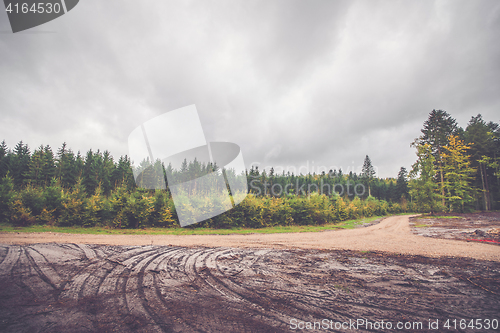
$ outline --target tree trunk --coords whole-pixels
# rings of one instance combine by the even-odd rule
[[[483,164],[480,163],[480,170],[482,185],[483,194],[484,204],[485,210],[488,211],[489,205],[488,194],[490,194],[486,192],[489,192],[486,190],[487,186],[485,184],[485,171],[483,171]]]
[[[438,160],[440,176],[441,184],[442,203],[443,207],[445,207],[445,202],[444,183],[444,177],[442,169],[442,162],[440,150],[439,145],[438,147],[438,154],[439,160]]]
[[[489,189],[489,184],[486,169],[486,165],[484,165],[484,174],[485,182],[486,198],[488,199],[487,202],[487,209],[488,211],[491,210],[491,195]]]

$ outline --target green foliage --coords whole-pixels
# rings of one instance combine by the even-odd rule
[[[178,228],[177,209],[183,209],[194,217],[196,212],[195,207],[208,207],[216,211],[225,211],[223,197],[211,198],[209,189],[216,183],[199,183],[188,189],[193,193],[203,193],[208,195],[198,195],[198,204],[186,196],[175,208],[169,190],[152,190],[136,188],[129,157],[121,157],[116,164],[109,153],[89,150],[83,159],[79,152],[75,154],[63,143],[55,158],[49,146],[41,146],[31,154],[27,145],[20,142],[13,151],[7,149],[5,143],[0,144],[0,165],[7,174],[13,165],[20,170],[0,180],[0,218],[17,226],[46,225],[57,227],[78,226],[87,228],[106,227],[122,229],[160,227]],[[198,224],[193,227],[226,228],[264,228],[276,226],[319,226],[361,217],[392,213],[390,206],[386,201],[374,198],[363,193],[356,195],[353,190],[362,183],[362,179],[352,171],[347,174],[334,170],[328,173],[302,175],[278,174],[272,169],[268,172],[252,168],[250,175],[259,179],[262,195],[248,194],[242,202],[232,209]],[[216,165],[185,161],[183,165],[184,170],[200,177],[211,173],[220,167]],[[395,181],[373,178],[373,166],[366,170],[374,189],[381,189]],[[226,177],[234,181],[247,181],[246,173],[236,175],[233,170],[225,170]],[[162,171],[174,177],[186,177],[169,166]],[[153,172],[156,182],[161,182],[162,172]],[[269,193],[273,187],[283,189],[278,193]],[[156,171],[164,166],[158,161],[154,165]],[[334,184],[341,184],[344,189],[334,188]],[[377,191],[384,197],[387,192]],[[235,197],[246,194],[236,193]]]
[[[58,225],[65,226],[82,225],[86,216],[85,215],[85,194],[84,187],[82,184],[82,179],[78,178],[77,182],[74,188],[70,191],[64,192],[62,198],[62,210],[58,220]]]
[[[9,209],[11,214],[10,220],[13,225],[18,226],[23,226],[21,227],[33,225],[36,221],[35,217],[32,214],[30,209],[24,205],[21,199],[17,198],[12,201]]]
[[[43,190],[41,188],[35,187],[28,185],[19,193],[20,200],[22,201],[23,206],[27,208],[34,216],[39,215],[45,207],[45,199],[43,194]]]
[[[169,205],[169,199],[164,191],[156,190],[154,195],[153,210],[150,215],[149,225],[153,227],[172,227],[176,226],[175,221],[172,217],[172,214]]]
[[[63,193],[64,193],[62,188],[57,181],[53,178],[49,187],[48,187],[43,191],[45,208],[49,211],[52,211],[55,217],[56,218],[60,216],[63,207],[62,203]]]
[[[426,143],[416,142],[417,154],[417,160],[413,165],[410,174],[411,180],[409,185],[410,187],[410,193],[417,206],[418,211],[425,212],[431,212],[433,213],[440,210],[439,201],[440,196],[437,192],[438,186],[434,181],[434,177],[436,173],[434,164],[435,159],[432,153],[432,147]]]
[[[446,199],[449,211],[455,211],[464,212],[466,209],[466,205],[472,203],[474,200],[474,192],[471,186],[473,178],[472,176],[475,171],[470,165],[469,157],[466,152],[470,149],[466,144],[456,136],[451,135],[449,138],[449,144],[443,148],[447,151],[442,153],[442,157],[444,162],[444,168]]]
[[[0,181],[0,222],[6,222],[10,220],[10,207],[15,194],[13,190],[13,179],[7,173]]]

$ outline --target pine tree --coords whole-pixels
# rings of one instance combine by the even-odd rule
[[[72,186],[76,183],[76,178],[79,176],[76,164],[75,156],[71,149],[67,149],[67,144],[64,142],[60,148],[58,149],[56,163],[56,177],[60,182],[61,186],[64,188],[68,188]]]
[[[420,139],[421,142],[430,145],[432,153],[435,159],[436,167],[440,179],[442,200],[442,204],[444,205],[444,178],[442,156],[443,147],[447,145],[449,136],[458,132],[458,127],[455,119],[450,116],[446,111],[440,110],[433,110],[429,115],[428,119],[424,123],[424,127],[421,131],[423,135]]]
[[[44,164],[42,170],[42,179],[44,183],[45,186],[48,186],[51,182],[51,180],[55,177],[56,173],[56,169],[54,155],[50,146],[47,144],[44,148]]]
[[[5,140],[3,140],[0,144],[0,179],[4,177],[7,173],[9,170],[9,162],[10,158],[9,154],[9,150],[6,144]]]
[[[98,164],[100,159],[100,155],[99,151],[94,154],[91,148],[87,153],[84,164],[82,178],[82,182],[86,190],[87,195],[89,196],[94,194],[96,189],[99,184]]]
[[[38,186],[44,185],[43,171],[45,163],[45,156],[43,150],[44,148],[42,144],[39,148],[34,151],[32,155],[29,163],[29,167],[28,171],[24,175],[25,181],[33,185]]]
[[[375,171],[370,159],[368,155],[366,155],[363,165],[361,175],[368,187],[368,196],[371,196],[371,183],[375,175]]]
[[[398,175],[395,192],[396,190],[396,200],[400,200],[403,198],[406,200],[408,197],[408,193],[409,193],[407,177],[408,175],[406,168],[402,167],[401,167],[399,172]]]
[[[21,140],[14,148],[14,153],[12,157],[11,163],[12,177],[13,178],[15,187],[19,189],[25,184],[26,174],[29,172],[31,156],[30,154],[30,150],[27,144],[23,144]]]

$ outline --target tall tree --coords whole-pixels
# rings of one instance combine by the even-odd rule
[[[469,155],[468,154],[469,147],[461,140],[457,136],[451,135],[449,138],[449,144],[445,146],[442,155],[444,166],[443,168],[445,179],[446,200],[448,201],[448,206],[450,211],[457,211],[464,212],[466,204],[473,202],[474,200],[472,185],[473,175],[475,170],[470,167]]]
[[[56,170],[54,154],[51,147],[47,144],[44,148],[44,162],[45,162],[42,170],[43,180],[46,186],[50,185],[52,180],[56,175]]]
[[[11,166],[12,174],[15,187],[19,188],[24,185],[27,173],[29,172],[31,156],[30,154],[30,150],[27,144],[23,144],[21,140],[14,148],[14,153],[12,157]]]
[[[102,156],[102,164],[100,170],[100,177],[102,189],[103,192],[106,196],[110,194],[113,186],[112,183],[112,177],[115,169],[115,165],[112,157],[109,151],[105,150]]]
[[[95,191],[99,184],[98,164],[100,155],[99,150],[94,154],[91,148],[86,154],[82,177],[82,183],[86,190],[87,195],[94,195]]]
[[[5,140],[3,140],[0,144],[0,178],[3,178],[7,173],[9,169],[9,161],[10,157],[9,154],[9,150],[6,144]]]
[[[434,156],[440,183],[442,199],[442,203],[444,206],[444,178],[442,157],[443,147],[447,145],[449,136],[457,133],[458,127],[455,119],[450,116],[446,111],[440,110],[433,110],[429,115],[428,119],[424,123],[424,127],[421,131],[423,135],[420,139],[422,143],[430,145],[433,156]]]
[[[366,155],[363,165],[361,175],[368,187],[368,196],[371,196],[371,183],[375,175],[375,171],[370,159],[368,155]]]
[[[67,144],[64,142],[57,152],[56,167],[56,177],[60,182],[62,187],[68,188],[75,184],[78,176],[75,163],[76,163],[74,154],[73,154],[72,150],[67,148]]]
[[[482,189],[484,209],[489,211],[492,207],[491,203],[490,182],[490,178],[493,178],[495,171],[491,164],[495,158],[496,143],[494,134],[498,127],[498,125],[490,122],[488,125],[483,119],[480,113],[476,117],[472,117],[468,124],[465,133],[465,138],[466,142],[470,147],[471,162],[473,167],[477,170],[477,185]]]
[[[395,192],[396,192],[396,200],[401,200],[402,198],[407,199],[409,193],[407,175],[408,177],[408,173],[406,169],[407,168],[401,167],[399,172],[398,175]]]
[[[434,180],[436,174],[435,167],[435,159],[433,155],[432,148],[428,143],[421,143],[417,140],[413,144],[417,149],[417,161],[412,165],[412,169],[410,173],[411,180],[409,184],[410,189],[410,193],[419,210],[421,211],[434,213],[439,210],[439,200],[440,196],[437,192],[438,187]]]
[[[29,169],[24,175],[26,179],[25,180],[31,184],[35,185],[40,186],[44,184],[43,174],[43,170],[45,163],[45,157],[43,149],[45,148],[41,145],[37,150],[36,148],[31,156],[29,164]]]

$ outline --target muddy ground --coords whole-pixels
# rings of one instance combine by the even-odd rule
[[[470,325],[470,320],[500,320],[500,263],[467,258],[433,258],[362,251],[303,249],[259,249],[157,246],[119,246],[60,244],[53,243],[16,246],[0,246],[0,331],[5,332],[254,332],[327,331],[359,332],[364,331],[390,331],[387,327],[390,322],[394,331],[419,332],[439,332],[454,331],[473,332],[496,331],[479,329],[476,321],[474,329],[446,330],[444,325],[449,318],[453,329],[453,319],[464,320]],[[428,330],[429,320],[439,325],[437,330]],[[317,330],[299,330],[313,325],[315,321]],[[411,329],[396,330],[398,323]],[[358,321],[363,318],[375,326]],[[380,329],[382,319],[385,327]]]
[[[439,217],[426,216],[410,218],[410,225],[413,233],[417,235],[436,238],[461,240],[471,242],[482,242],[500,246],[500,212],[476,212],[478,213],[461,214],[451,213],[443,214],[439,214]]]

